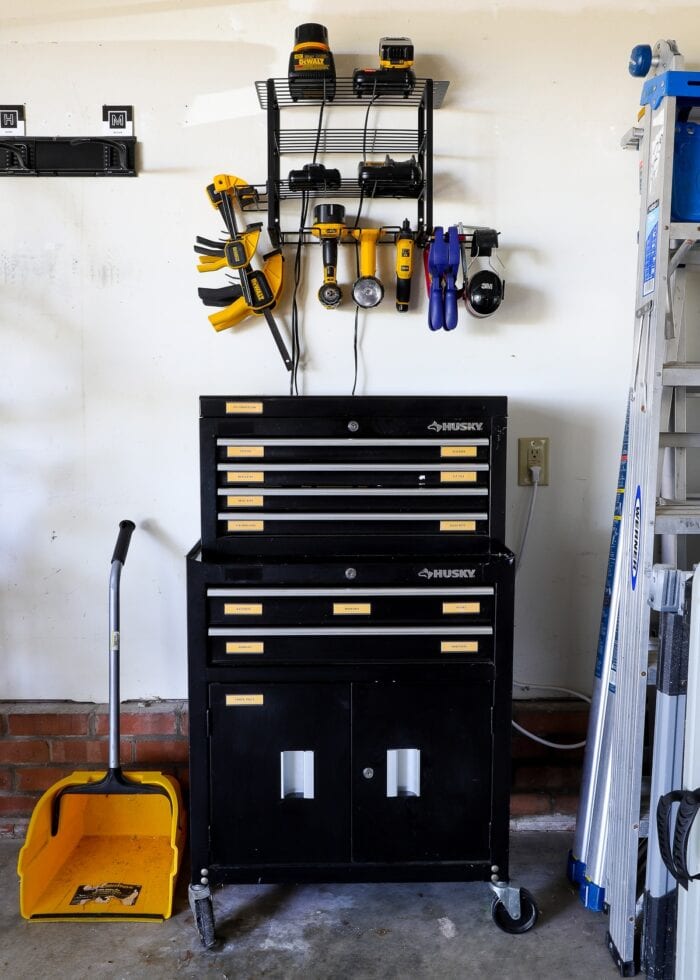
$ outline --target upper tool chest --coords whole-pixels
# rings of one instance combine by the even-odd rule
[[[503,540],[505,520],[504,498],[506,423],[506,398],[420,397],[242,397],[238,398],[206,397],[201,399],[200,443],[201,463],[202,544],[204,556],[266,554],[279,551],[281,538],[288,553],[384,553],[420,549],[415,539],[448,542],[457,538],[463,549],[479,550],[491,539]]]

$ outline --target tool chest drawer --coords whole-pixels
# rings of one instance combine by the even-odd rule
[[[205,555],[232,554],[270,553],[269,538],[296,539],[276,542],[278,548],[298,551],[309,536],[314,536],[314,551],[331,552],[334,534],[350,546],[353,534],[364,534],[367,551],[406,549],[411,536],[437,535],[465,540],[503,538],[506,411],[506,399],[446,397],[342,397],[202,398],[200,425],[202,544]]]
[[[407,588],[323,589],[261,589],[211,588],[207,590],[208,618],[211,625],[302,626],[336,626],[340,623],[387,625],[418,624],[443,625],[488,623],[492,622],[494,607],[494,588],[490,586],[434,589],[426,587]]]
[[[504,549],[494,554],[436,561],[431,557],[406,561],[361,561],[354,564],[318,562],[252,565],[204,562],[197,552],[188,560],[188,593],[191,651],[198,650],[202,665],[229,667],[237,664],[378,662],[426,661],[436,665],[465,661],[495,662],[512,629],[513,555]]]

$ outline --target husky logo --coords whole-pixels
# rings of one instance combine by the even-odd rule
[[[468,569],[431,569],[425,568],[418,572],[419,577],[430,579],[436,578],[443,579],[474,579],[476,570],[472,568]]]
[[[462,421],[442,422],[434,421],[426,427],[430,430],[437,432],[460,432],[483,431],[484,422],[472,422]]]

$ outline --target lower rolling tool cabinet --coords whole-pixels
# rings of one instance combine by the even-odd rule
[[[213,885],[252,882],[475,880],[488,881],[494,891],[493,920],[508,932],[524,932],[534,924],[538,912],[530,893],[508,884],[508,844],[514,563],[512,553],[496,545],[490,554],[445,557],[443,552],[400,557],[218,563],[203,560],[197,548],[188,557],[192,881],[189,897],[203,944],[214,945]]]

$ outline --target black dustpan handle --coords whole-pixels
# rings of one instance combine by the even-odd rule
[[[134,522],[127,520],[122,520],[119,526],[119,532],[112,557],[112,562],[118,561],[124,564],[126,560],[130,542],[135,526]]]
[[[121,571],[126,559],[132,534],[136,526],[131,520],[122,520],[119,526],[119,532],[112,557],[109,582],[109,771],[115,771],[119,769],[120,722],[119,718],[120,698],[120,665],[119,661],[120,645],[120,581]]]

